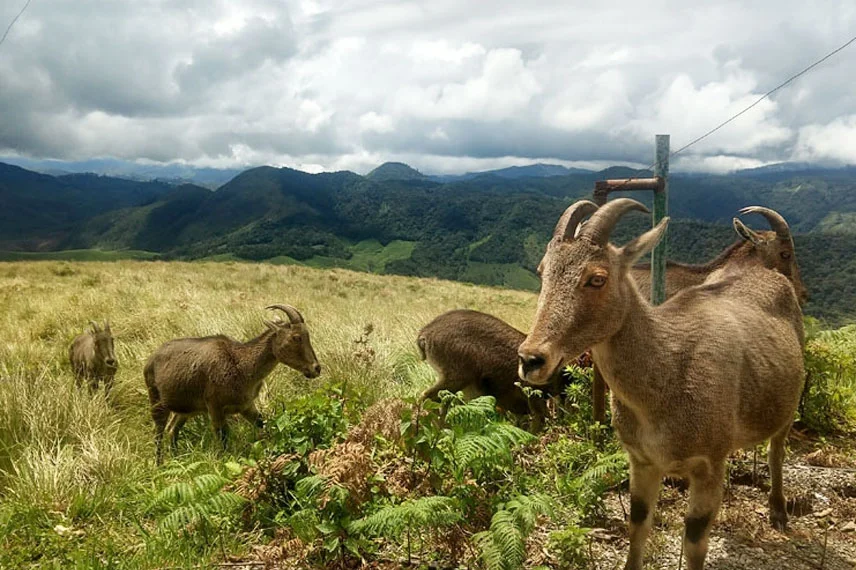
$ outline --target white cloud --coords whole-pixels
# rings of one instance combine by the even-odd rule
[[[394,123],[391,117],[387,115],[382,115],[372,111],[360,115],[359,122],[360,130],[363,132],[388,133],[394,131]]]
[[[856,164],[856,113],[846,116],[840,117],[825,125],[818,125],[814,124],[805,126],[800,129],[798,140],[795,151],[794,158],[801,161],[833,161],[848,164]]]
[[[351,0],[47,0],[33,3],[11,31],[0,52],[0,154],[64,159],[111,155],[124,159],[175,160],[222,166],[265,163],[365,170],[387,159],[405,160],[425,171],[490,167],[532,162],[645,163],[650,158],[653,133],[668,132],[676,149],[757,99],[762,93],[842,42],[856,29],[856,13],[850,0],[835,0],[819,5],[791,0],[676,4],[671,0],[643,3],[621,0],[582,4],[553,0],[526,3],[504,0],[492,2]],[[852,79],[856,74],[855,46],[831,59],[682,155],[675,167],[713,170],[785,160],[855,162]],[[10,22],[20,6],[0,2],[0,22]]]

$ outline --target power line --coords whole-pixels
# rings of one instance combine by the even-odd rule
[[[687,149],[724,127],[753,108],[774,93],[781,89],[849,46],[856,41],[856,35],[842,45],[825,55],[807,67],[795,74],[764,94],[751,104],[721,123],[700,136],[694,139],[685,145],[669,154],[670,158]],[[640,174],[650,170],[657,165],[656,161],[645,169],[639,171]],[[625,184],[635,177],[628,179]]]
[[[27,0],[23,7],[20,11],[10,23],[3,35],[0,39],[0,46],[4,42],[9,32],[20,17],[28,7],[32,0]]]

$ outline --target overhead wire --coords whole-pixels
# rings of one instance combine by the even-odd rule
[[[670,158],[684,151],[722,128],[747,112],[776,92],[789,84],[843,50],[855,42],[856,42],[856,35],[846,42],[779,84],[765,93],[752,103],[693,140],[676,150],[669,153]],[[627,179],[621,184],[611,190],[615,191],[638,177],[638,175]],[[649,171],[657,165],[656,161],[644,169],[637,172],[644,173]]]
[[[30,4],[32,0],[27,0],[23,7],[13,19],[8,26],[3,35],[0,39],[0,45],[2,45],[9,33],[9,32],[17,21],[26,10]]]

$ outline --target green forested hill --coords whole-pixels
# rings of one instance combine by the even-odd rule
[[[570,202],[590,195],[595,180],[641,174],[619,166],[599,173],[571,171],[566,175],[549,176],[558,170],[534,169],[540,175],[508,177],[506,173],[485,173],[446,182],[426,177],[402,164],[386,164],[365,177],[349,172],[310,174],[286,168],[259,167],[245,171],[214,192],[193,185],[173,186],[90,175],[51,177],[12,167],[0,168],[0,197],[8,224],[0,238],[20,249],[123,249],[159,252],[163,257],[265,260],[329,267],[339,266],[378,272],[437,277],[521,288],[538,288],[534,272],[556,219]],[[836,321],[856,312],[856,266],[856,170],[843,169],[827,171],[768,172],[752,171],[724,176],[675,174],[670,181],[670,211],[669,256],[675,259],[697,263],[713,256],[735,238],[729,223],[739,208],[756,203],[777,209],[789,220],[796,235],[799,259],[812,299],[807,312]],[[641,231],[650,221],[636,214],[623,221],[616,233],[619,241]],[[764,228],[764,220],[750,215],[746,223]],[[650,202],[646,194],[633,194],[635,198]]]

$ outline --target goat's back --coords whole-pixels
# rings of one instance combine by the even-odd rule
[[[659,312],[674,324],[674,332],[666,342],[673,344],[674,360],[666,365],[675,376],[680,376],[684,365],[690,374],[678,382],[706,392],[696,394],[697,401],[710,400],[700,410],[711,421],[717,421],[710,412],[715,409],[717,416],[737,418],[730,447],[743,447],[766,439],[792,421],[803,388],[804,374],[803,353],[804,335],[801,310],[791,282],[779,272],[758,266],[727,266],[715,272],[701,285],[684,290],[662,306]]]
[[[166,342],[151,355],[145,366],[146,383],[155,388],[161,400],[170,410],[187,413],[205,410],[205,396],[215,391],[229,390],[232,378],[238,374],[237,363],[231,350],[231,346],[235,341],[223,335],[209,337],[176,339]]]
[[[493,371],[499,369],[511,369],[516,376],[517,350],[525,337],[525,334],[492,315],[472,310],[453,310],[439,316],[422,328],[418,334],[417,341],[424,359],[449,371],[459,369],[476,372]]]
[[[82,333],[74,338],[69,349],[69,359],[72,369],[76,375],[81,376],[94,373],[96,364],[95,343],[94,337],[88,333]]]

